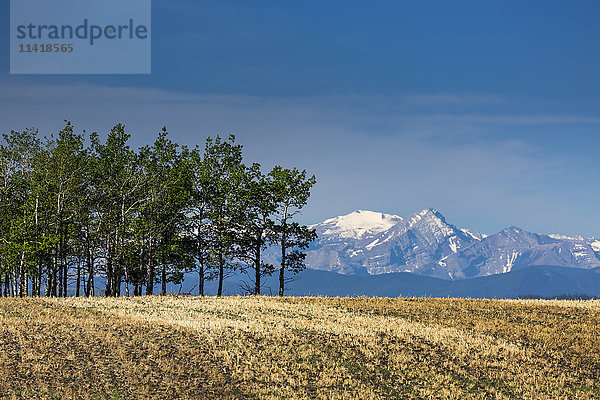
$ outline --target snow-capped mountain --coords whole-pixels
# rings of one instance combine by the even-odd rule
[[[458,279],[504,273],[520,268],[537,265],[582,268],[600,268],[600,240],[556,235],[540,235],[524,231],[516,227],[510,227],[490,236],[458,228],[447,222],[442,214],[433,209],[425,209],[404,219],[398,216],[362,210],[327,220],[310,227],[316,230],[319,237],[307,251],[306,263],[309,268],[337,272],[343,274],[367,274],[374,275],[395,272],[409,272],[448,279]]]
[[[359,210],[349,214],[329,219],[319,224],[309,226],[317,231],[318,238],[307,254],[307,264],[309,268],[333,271],[345,274],[361,274],[367,272],[364,267],[357,263],[364,250],[375,237],[389,230],[404,220],[399,216],[368,211]]]
[[[359,240],[366,236],[372,236],[387,230],[403,220],[400,216],[392,215],[369,211],[359,210],[346,215],[332,218],[311,227],[317,230],[318,235],[322,236],[328,240],[339,240],[354,239]]]

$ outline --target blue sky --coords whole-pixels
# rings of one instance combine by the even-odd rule
[[[438,208],[451,223],[489,233],[514,224],[530,231],[600,236],[600,167],[598,161],[600,117],[600,3],[591,1],[469,1],[455,2],[433,1],[407,2],[322,1],[318,2],[153,0],[152,75],[9,75],[8,28],[0,39],[0,131],[35,126],[45,133],[59,129],[66,118],[83,130],[105,132],[116,122],[125,123],[137,145],[147,144],[164,124],[182,144],[202,144],[208,135],[235,133],[245,147],[248,160],[261,162],[267,168],[277,164],[305,168],[319,180],[302,220],[313,222],[361,208],[406,215],[427,207]],[[1,2],[0,19],[4,27],[9,25],[9,1]]]

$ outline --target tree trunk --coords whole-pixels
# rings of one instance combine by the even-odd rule
[[[50,297],[51,295],[52,277],[52,271],[49,265],[47,268],[46,284],[45,291],[45,295],[46,297]]]
[[[281,265],[279,277],[279,296],[283,296],[284,294],[284,283],[285,285],[284,276],[284,271],[286,263],[286,251],[285,242],[286,241],[282,240],[282,252]]]
[[[167,292],[167,284],[166,279],[167,281],[166,264],[166,258],[164,252],[163,252],[161,256],[162,265],[161,268],[161,291],[160,295],[165,296]]]
[[[85,273],[82,273],[81,280],[82,280],[82,284],[83,294],[87,296],[88,290],[85,275]]]
[[[81,261],[82,259],[81,254],[78,259],[77,269],[76,286],[76,292],[75,296],[78,297],[80,297],[80,293],[81,277]]]
[[[65,260],[63,260],[64,265],[63,268],[63,297],[67,297],[68,293],[68,280],[67,282],[68,276],[68,266],[66,262],[66,258]]]
[[[284,269],[282,268],[280,268],[279,281],[279,296],[283,296],[284,294]]]
[[[201,260],[199,262],[199,271],[198,269],[199,277],[199,289],[198,287],[199,294],[200,296],[204,296],[204,269],[203,260],[201,257]]]
[[[38,269],[36,291],[37,296],[40,297],[41,295],[41,288],[43,272],[43,267],[41,263],[38,264]]]
[[[284,272],[286,264],[287,232],[288,208],[287,204],[283,210],[282,225],[282,234],[280,243],[282,252],[280,273],[279,280],[280,287],[279,288],[279,296],[284,296],[284,287],[285,283],[284,278]]]
[[[67,297],[68,295],[68,285],[67,280],[68,276],[67,271],[67,266],[64,267],[63,276],[63,297]]]
[[[68,268],[66,260],[66,256],[67,234],[68,224],[61,225],[59,228],[59,246],[57,254],[57,262],[59,270],[59,290],[58,297],[67,297],[67,291],[68,287],[67,280]]]
[[[91,287],[90,283],[92,283],[93,268],[91,258],[90,239],[89,234],[86,230],[85,241],[85,256],[86,268],[88,276],[87,281],[87,285],[85,289],[85,297],[89,297],[91,293]]]
[[[113,271],[112,260],[110,256],[109,256],[107,260],[106,271],[106,282],[105,293],[105,297],[109,297],[112,296],[112,290],[111,286],[113,282]]]
[[[199,296],[204,296],[204,259],[202,251],[200,248],[199,240],[197,237],[197,256],[199,265],[198,266],[199,281],[198,286],[198,292]]]
[[[261,285],[261,270],[260,272],[261,264],[261,248],[260,244],[256,246],[255,253],[255,287],[254,294],[256,295],[260,295]]]
[[[19,279],[19,297],[24,297],[28,296],[28,277],[25,270],[22,267]]]
[[[152,260],[153,260],[152,249],[152,242],[150,242],[149,251],[148,249],[147,271],[147,278],[146,291],[146,295],[153,295],[154,279],[154,266]]]
[[[112,281],[112,250],[111,245],[110,234],[106,240],[106,280],[105,293],[105,297],[108,297],[112,295],[111,287]]]
[[[51,268],[49,272],[50,276],[50,278],[48,282],[49,286],[50,292],[49,291],[50,296],[55,297],[57,296],[57,272],[58,274],[57,265],[57,261],[56,254],[53,254],[51,260],[50,259],[51,264]]]
[[[86,296],[89,297],[94,297],[95,295],[94,278],[94,259],[91,253],[91,250],[88,245],[87,253],[88,251],[87,257],[88,277],[87,281],[87,285]]]
[[[94,275],[92,274],[90,274],[88,278],[88,296],[90,297],[94,297],[95,295],[95,290]]]
[[[159,293],[163,296],[166,295],[167,291],[166,278],[167,280],[166,267],[163,263],[161,271],[161,293]]]
[[[134,292],[135,290],[134,296],[141,296],[143,292],[143,278],[137,277],[136,277],[134,281]],[[139,271],[143,271],[144,270],[146,265],[144,256],[145,254],[143,247],[143,241],[141,241],[140,244],[140,248],[139,267],[138,265]]]
[[[18,294],[18,282],[17,271],[13,269],[12,272],[12,280],[11,278],[12,284],[12,294],[11,292],[12,297],[16,297]]]
[[[27,285],[26,277],[25,273],[24,262],[25,257],[25,253],[23,250],[21,257],[19,269],[19,297],[23,297],[25,293],[24,287],[28,286]]]
[[[219,251],[219,269],[218,286],[217,297],[221,297],[222,296],[222,292],[224,275],[224,262],[223,255],[221,251]]]
[[[57,255],[58,259],[57,259],[56,263],[58,270],[58,291],[57,295],[58,297],[62,297],[63,289],[63,285],[62,287],[63,281],[62,277],[63,271],[62,267],[60,264],[60,251],[61,250],[57,251]]]
[[[119,269],[113,267],[113,275],[112,292],[112,296],[114,297],[118,297],[120,296],[121,284],[122,277],[121,273]]]
[[[129,280],[128,265],[125,265],[124,267],[125,293],[126,297],[128,297],[130,296],[129,285]]]

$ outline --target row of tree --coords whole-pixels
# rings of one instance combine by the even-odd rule
[[[295,217],[306,204],[316,179],[303,171],[276,166],[267,173],[263,173],[259,164],[244,165],[241,145],[235,143],[235,136],[207,138],[205,148],[180,146],[170,140],[164,127],[153,144],[133,150],[128,143],[130,138],[121,124],[114,126],[103,143],[97,134],[77,133],[68,121],[65,127],[54,136],[39,138],[36,129],[5,134],[0,145],[0,296],[21,296],[66,296],[70,294],[96,296],[94,279],[100,276],[105,279],[105,296],[119,296],[123,286],[127,295],[155,294],[155,285],[160,284],[160,294],[166,294],[168,282],[181,283],[185,273],[197,270],[199,277],[198,293],[203,296],[205,280],[218,279],[217,295],[222,295],[224,279],[234,271],[245,271],[251,278],[249,291],[260,295],[261,278],[276,272],[276,267],[263,261],[264,251],[271,246],[278,249],[279,295],[283,295],[289,272],[295,274],[304,268],[304,250],[316,236],[315,232],[295,221]]]

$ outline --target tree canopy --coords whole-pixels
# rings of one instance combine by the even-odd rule
[[[223,281],[234,271],[245,271],[250,279],[247,292],[260,295],[262,278],[273,273],[278,266],[263,261],[263,253],[271,246],[279,249],[280,296],[284,293],[285,271],[296,273],[304,268],[304,251],[316,235],[314,231],[298,223],[295,218],[308,201],[315,178],[303,171],[275,166],[265,174],[258,163],[244,164],[242,145],[236,143],[234,136],[207,138],[203,147],[188,148],[172,141],[166,127],[161,130],[152,144],[136,149],[130,146],[130,136],[122,124],[115,125],[102,141],[97,133],[77,133],[72,124],[66,121],[65,127],[56,134],[40,138],[37,130],[13,131],[4,135],[0,144],[0,296],[39,296],[96,295],[95,285],[99,278],[104,280],[104,296],[136,295],[157,293],[156,285],[160,284],[160,294],[166,294],[168,282],[180,283],[187,272],[198,271],[198,294],[203,295],[205,279],[218,279],[218,295],[223,295]]]

